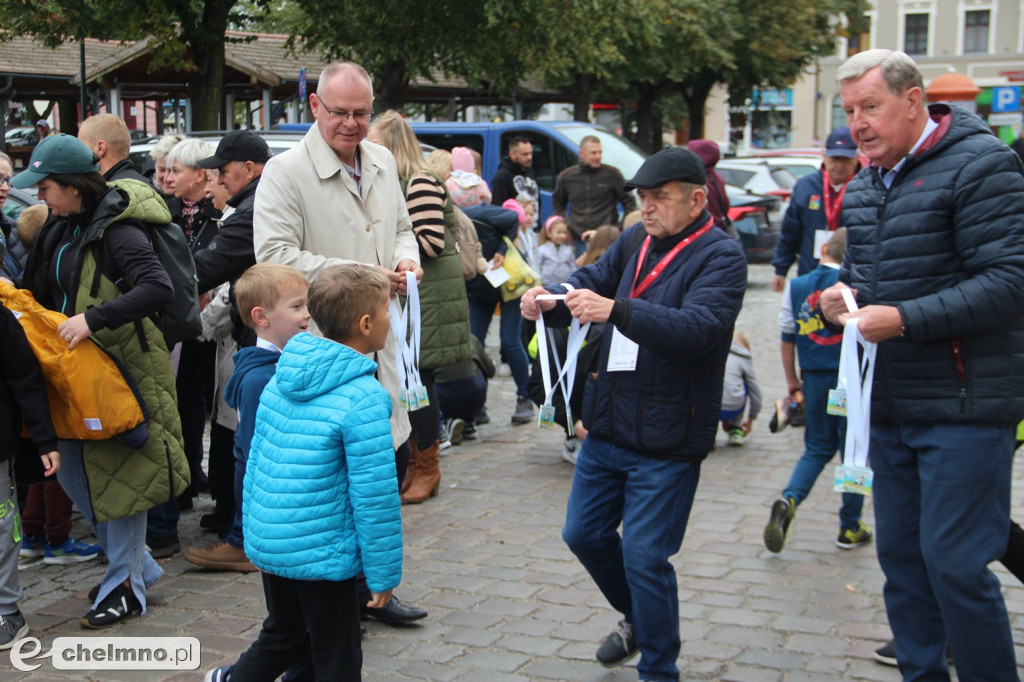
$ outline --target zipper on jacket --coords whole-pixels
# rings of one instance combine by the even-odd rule
[[[966,402],[967,396],[966,379],[966,375],[961,342],[958,337],[954,337],[950,340],[955,368],[961,385],[959,394],[960,400],[960,409],[961,413],[966,412]]]
[[[71,245],[70,241],[62,245],[58,252],[56,260],[56,282],[63,296],[63,300],[60,312],[65,315],[68,315],[66,308],[68,301],[68,294],[61,281],[60,270],[61,259],[66,249]],[[80,229],[77,225],[72,228],[72,241],[78,234]]]

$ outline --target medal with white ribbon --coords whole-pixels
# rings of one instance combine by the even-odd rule
[[[857,318],[849,318],[845,326],[840,359],[838,390],[842,390],[846,409],[847,425],[843,465],[836,468],[833,488],[838,491],[866,495],[871,494],[873,474],[867,463],[870,439],[870,408],[877,344],[865,340],[859,330]]]
[[[391,315],[391,327],[395,340],[396,365],[400,382],[399,403],[401,407],[413,411],[430,405],[426,387],[422,385],[418,365],[420,352],[421,324],[420,305],[417,280],[414,272],[408,270],[405,274],[407,287],[406,296],[406,304],[404,312],[400,308],[397,297],[391,301],[389,308]]]
[[[577,318],[572,320],[567,341],[565,365],[562,364],[553,340],[545,326],[542,314],[537,321],[538,354],[539,354],[545,398],[540,410],[538,426],[552,429],[554,423],[555,409],[552,403],[556,386],[561,388],[566,412],[567,431],[570,435],[574,432],[572,426],[574,422],[569,403],[575,381],[575,371],[579,353],[583,346],[590,327],[589,322],[581,326]],[[552,359],[557,375],[554,383],[552,383],[549,362]],[[537,300],[544,300],[547,296],[537,296]]]

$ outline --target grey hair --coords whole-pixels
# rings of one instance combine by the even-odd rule
[[[916,63],[905,52],[886,49],[872,49],[853,55],[837,69],[836,80],[840,84],[861,78],[872,68],[878,67],[882,74],[885,85],[894,94],[901,95],[908,90],[915,87],[923,89],[923,79]]]
[[[13,163],[10,156],[4,152],[0,152],[0,160],[5,161],[13,169]]]
[[[210,157],[214,155],[214,148],[209,144],[201,140],[194,138],[188,138],[175,145],[166,155],[166,165],[171,166],[176,164],[190,168],[197,169],[199,161]]]
[[[319,99],[321,86],[324,83],[330,78],[343,71],[352,71],[369,85],[372,98],[373,94],[373,85],[371,77],[364,67],[352,61],[337,61],[329,64],[321,71],[317,83],[317,94]]]
[[[186,139],[186,136],[177,134],[170,134],[162,136],[160,139],[149,153],[149,156],[155,160],[159,160],[164,159],[175,145]]]

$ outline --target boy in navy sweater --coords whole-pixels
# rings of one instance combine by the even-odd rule
[[[798,505],[806,498],[818,476],[837,451],[843,452],[847,419],[827,414],[828,394],[837,384],[842,335],[829,332],[825,327],[819,304],[821,292],[836,282],[846,243],[846,229],[841,226],[821,249],[820,264],[816,269],[787,283],[779,316],[782,360],[790,395],[801,389],[804,393],[806,410],[805,451],[795,466],[789,482],[782,494],[772,505],[770,519],[764,531],[764,543],[771,552],[780,552],[783,547],[788,529]],[[835,545],[843,549],[851,549],[868,543],[873,537],[868,527],[861,519],[863,496],[844,492],[840,515],[840,531]],[[802,380],[797,376],[795,359],[799,354]]]
[[[238,410],[238,425],[235,435],[235,517],[226,539],[207,548],[187,548],[185,559],[205,568],[250,572],[257,570],[245,555],[242,525],[242,486],[256,419],[256,412],[263,389],[274,375],[282,349],[293,336],[308,329],[310,317],[307,307],[308,280],[296,269],[282,264],[262,263],[248,268],[235,283],[234,290],[240,316],[244,324],[256,332],[256,345],[239,350],[233,357],[235,369],[225,389],[225,398],[229,406]]]

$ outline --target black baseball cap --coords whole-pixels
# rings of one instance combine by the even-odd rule
[[[696,185],[706,185],[706,173],[704,163],[697,154],[683,147],[669,147],[654,154],[646,159],[634,177],[625,183],[625,190],[642,189],[650,189],[660,187],[671,181],[679,181]]]
[[[269,146],[261,136],[251,131],[245,130],[229,132],[220,142],[213,156],[198,161],[198,167],[208,169],[216,169],[231,161],[265,163],[272,156]]]

